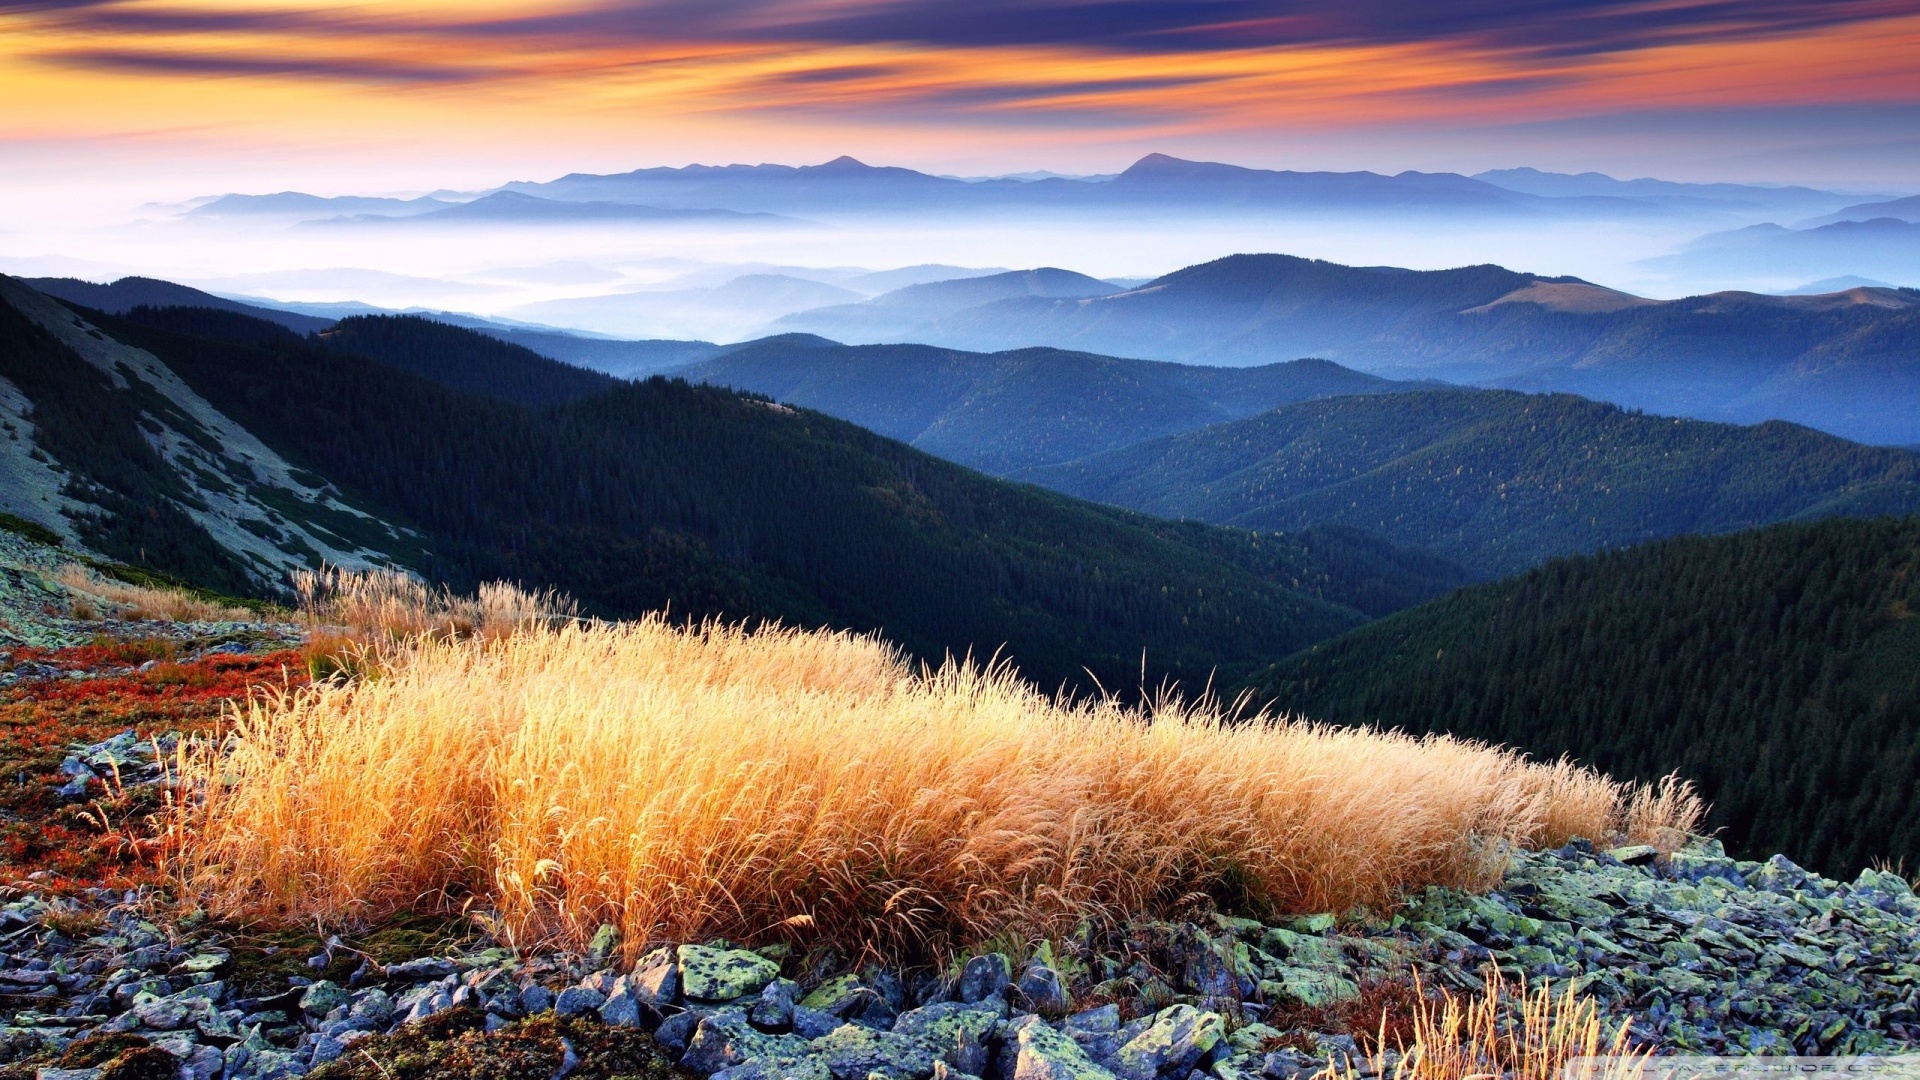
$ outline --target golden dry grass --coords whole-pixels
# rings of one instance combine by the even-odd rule
[[[1253,914],[1347,909],[1426,884],[1487,885],[1502,867],[1504,844],[1557,844],[1572,836],[1691,826],[1698,804],[1679,799],[1661,820],[1629,820],[1643,793],[1590,772],[1469,743],[1266,720],[1230,724],[1212,707],[1163,702],[1150,714],[1106,701],[1057,702],[1000,668],[916,669],[882,641],[841,633],[675,627],[657,618],[631,624],[533,628],[503,639],[417,639],[384,656],[378,676],[255,701],[235,716],[225,741],[184,746],[177,767],[191,797],[174,818],[182,883],[224,914],[337,924],[406,910],[490,907],[511,939],[580,941],[604,921],[619,925],[629,950],[657,940],[786,940],[923,955],[1012,931],[1035,935],[1065,931],[1085,916],[1166,911],[1208,896]]]
[[[327,566],[318,571],[297,571],[292,578],[302,617],[315,632],[336,635],[343,630],[361,640],[388,642],[417,637],[500,637],[531,625],[551,625],[578,617],[576,602],[553,590],[529,590],[503,581],[483,584],[475,597],[466,597],[399,571],[384,569],[357,571]]]
[[[1630,1044],[1628,1025],[1622,1024],[1616,1034],[1608,1038],[1595,1003],[1576,994],[1570,985],[1559,995],[1546,982],[1530,992],[1524,984],[1508,984],[1497,967],[1487,967],[1485,991],[1467,998],[1444,992],[1435,999],[1416,994],[1411,1040],[1388,1047],[1383,1016],[1380,1035],[1367,1042],[1366,1052],[1377,1054],[1390,1047],[1399,1055],[1393,1067],[1381,1072],[1382,1080],[1486,1080],[1489,1076],[1514,1080],[1567,1080],[1567,1065],[1574,1063],[1582,1080],[1640,1080],[1651,1061],[1650,1051]],[[1360,1080],[1352,1062],[1329,1067],[1314,1080]]]
[[[106,615],[133,621],[244,621],[259,618],[255,613],[242,608],[211,602],[184,591],[135,585],[108,578],[80,564],[69,563],[57,568],[52,577],[70,592],[75,618],[91,619]]]

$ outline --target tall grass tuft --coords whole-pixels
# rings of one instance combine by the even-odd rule
[[[391,568],[356,571],[327,566],[318,571],[298,571],[291,577],[304,620],[317,631],[334,634],[344,630],[363,638],[388,641],[417,637],[500,637],[529,626],[554,624],[578,617],[577,604],[554,590],[530,590],[505,582],[483,583],[474,598],[460,595]]]
[[[1384,1015],[1379,1036],[1363,1041],[1372,1055],[1390,1049],[1399,1055],[1393,1067],[1380,1074],[1382,1080],[1484,1080],[1491,1076],[1515,1080],[1568,1080],[1570,1075],[1585,1080],[1649,1080],[1650,1051],[1630,1044],[1628,1025],[1622,1024],[1615,1036],[1607,1037],[1596,1003],[1575,993],[1570,983],[1559,995],[1545,982],[1530,992],[1524,983],[1508,984],[1497,967],[1488,966],[1484,991],[1466,998],[1443,991],[1436,999],[1417,993],[1411,1021],[1412,1039],[1389,1046]],[[1313,1080],[1360,1080],[1355,1063],[1331,1066]]]
[[[924,956],[1007,932],[1059,934],[1085,918],[1165,911],[1209,899],[1255,914],[1331,910],[1390,901],[1400,889],[1435,883],[1482,887],[1498,877],[1506,848],[1623,831],[1630,807],[1651,805],[1638,790],[1585,770],[1455,740],[1332,728],[1265,718],[1231,724],[1212,705],[1162,701],[1149,712],[1102,700],[1060,701],[1039,693],[1005,666],[917,669],[883,641],[844,633],[672,625],[656,617],[633,624],[536,626],[502,639],[426,637],[395,647],[374,679],[334,682],[254,701],[235,715],[225,740],[183,745],[178,765],[189,797],[174,818],[182,883],[224,915],[345,924],[412,910],[492,909],[506,935],[520,942],[582,941],[604,922],[620,926],[626,946],[719,936]],[[1661,821],[1633,821],[1634,828],[1690,828],[1699,808],[1682,800]]]

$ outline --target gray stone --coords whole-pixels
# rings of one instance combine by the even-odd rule
[[[1200,1011],[1189,1005],[1179,1004],[1162,1010],[1154,1016],[1150,1026],[1124,1044],[1103,1064],[1123,1080],[1155,1080],[1159,1078],[1183,1078],[1224,1036],[1224,1023],[1218,1014]]]
[[[955,1044],[960,1033],[964,1031],[975,1041],[983,1043],[997,1036],[1007,1015],[1003,1002],[972,1004],[957,1002],[940,1002],[902,1013],[893,1026],[894,1033],[917,1039],[942,1050]]]
[[[433,957],[424,957],[389,966],[385,969],[388,977],[399,980],[416,982],[425,981],[437,981],[459,973],[460,969],[454,962],[445,958]]]
[[[799,1004],[793,1008],[791,1026],[794,1034],[810,1039],[823,1036],[838,1028],[844,1022],[841,1018],[831,1013]]]
[[[1007,1053],[1012,1058],[1008,1072],[1009,1080],[1113,1080],[1113,1073],[1091,1061],[1076,1041],[1050,1027],[1037,1016],[1027,1016],[1011,1024],[1007,1030]]]
[[[704,1016],[691,1010],[678,1012],[665,1018],[654,1033],[655,1041],[664,1048],[675,1054],[683,1053],[696,1028]]]
[[[680,973],[673,949],[661,948],[648,953],[638,962],[629,977],[633,993],[637,1000],[657,1009],[676,1004],[680,997]]]
[[[602,1020],[609,1025],[618,1027],[637,1028],[642,1026],[642,1004],[634,994],[630,976],[622,976],[615,980],[611,992],[599,1010]]]
[[[889,1080],[928,1080],[932,1075],[935,1058],[933,1050],[919,1040],[891,1032],[885,1032],[855,1024],[847,1024],[811,1042],[812,1050],[823,1057],[835,1080],[864,1080],[874,1073]]]
[[[1117,1031],[1120,1025],[1120,1011],[1117,1005],[1109,1004],[1074,1014],[1062,1021],[1062,1031],[1071,1037],[1091,1036],[1111,1034]]]
[[[1040,961],[1034,961],[1023,970],[1017,984],[1017,988],[1033,1008],[1056,1016],[1070,1007],[1071,1001],[1059,974],[1052,966]]]
[[[962,971],[958,992],[960,1001],[971,1004],[980,1002],[1003,993],[1011,983],[1011,965],[1007,957],[999,952],[969,958]]]
[[[749,1020],[755,1027],[765,1031],[785,1031],[792,1027],[798,987],[792,980],[776,979],[762,989],[758,999],[749,1011]]]
[[[382,988],[374,987],[360,992],[354,995],[347,1019],[350,1026],[357,1029],[375,1031],[384,1030],[392,1021],[395,1011],[392,999]]]
[[[691,1000],[710,1002],[730,1002],[759,992],[779,975],[778,964],[756,953],[744,950],[724,949],[694,945],[681,945],[678,952],[682,993]]]
[[[527,986],[519,993],[519,1004],[524,1013],[531,1015],[541,1013],[553,1007],[554,999],[553,993],[545,987],[535,983]]]
[[[553,1008],[556,1014],[562,1016],[578,1015],[598,1010],[605,1001],[605,997],[599,991],[581,986],[574,986],[563,989],[554,1001]]]
[[[760,1032],[751,1026],[743,1009],[723,1008],[700,1020],[688,1042],[680,1063],[683,1067],[702,1074],[711,1074],[755,1059],[771,1064],[798,1061],[807,1054],[808,1041],[791,1035],[773,1035]]]
[[[299,1003],[301,1011],[312,1017],[324,1017],[335,1008],[352,1004],[352,996],[347,990],[327,980],[320,980],[307,987],[301,996]]]
[[[713,1074],[710,1080],[830,1080],[831,1076],[824,1061],[810,1054],[792,1061],[775,1061],[767,1059],[755,1058]]]

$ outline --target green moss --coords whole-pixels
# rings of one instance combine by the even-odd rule
[[[8,513],[0,512],[0,529],[13,532],[40,543],[57,547],[62,545],[61,537],[54,531],[36,522]]]
[[[665,1080],[690,1076],[674,1067],[649,1035],[632,1029],[607,1026],[596,1019],[545,1014],[508,1025],[493,1033],[484,1032],[484,1014],[474,1009],[455,1009],[387,1035],[374,1036],[355,1043],[346,1055],[309,1074],[315,1080],[505,1080],[554,1075],[571,1048],[579,1063],[568,1076],[582,1080]]]
[[[150,1046],[148,1040],[141,1036],[129,1033],[104,1033],[81,1038],[70,1044],[57,1060],[58,1067],[70,1069],[88,1068],[102,1066],[129,1051]]]

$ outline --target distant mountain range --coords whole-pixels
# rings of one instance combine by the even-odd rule
[[[1743,857],[1776,851],[1844,878],[1877,861],[1912,866],[1920,856],[1920,803],[1911,797],[1920,753],[1920,518],[1792,524],[1722,537],[1678,539],[1590,558],[1559,561],[1510,580],[1459,592],[1367,626],[1277,664],[1253,683],[1257,699],[1312,719],[1454,735],[1512,746],[1547,760],[1565,755],[1615,776],[1653,782],[1674,771],[1697,784],[1712,808],[1708,822]]]
[[[1848,197],[1832,192],[1797,186],[1774,186],[1725,183],[1685,183],[1648,178],[1621,180],[1595,171],[1576,174],[1545,172],[1530,168],[1515,168],[1474,173],[1473,178],[1515,191],[1550,197],[1604,197],[1642,200],[1677,209],[1743,210],[1765,212],[1805,212],[1808,208],[1829,206]]]
[[[251,214],[304,219],[415,219],[447,224],[476,220],[548,220],[566,216],[554,203],[597,207],[580,217],[619,217],[609,206],[631,206],[634,220],[672,211],[715,211],[831,218],[935,212],[1155,213],[1429,215],[1549,219],[1649,220],[1683,215],[1747,219],[1781,212],[1802,217],[1839,210],[1861,198],[1810,189],[1724,184],[1681,184],[1652,180],[1620,181],[1594,173],[1571,176],[1516,168],[1469,177],[1454,173],[1394,173],[1272,170],[1182,159],[1154,152],[1116,174],[1079,177],[1038,174],[972,180],[932,175],[905,168],[871,166],[847,156],[811,167],[768,164],[639,169],[617,174],[569,174],[551,181],[515,181],[464,204],[444,196],[413,199],[323,198],[292,192],[261,196],[226,195],[190,211],[193,217],[212,218]]]
[[[1866,275],[1903,284],[1920,283],[1920,213],[1914,212],[1915,199],[1885,205],[1900,207],[1897,211],[1868,219],[1849,218],[1811,227],[1793,228],[1767,223],[1701,236],[1673,254],[1642,261],[1650,269],[1704,279],[1749,280],[1757,277],[1790,280],[1843,275]]]
[[[780,401],[826,412],[956,462],[996,474],[1072,459],[1147,439],[1257,413],[1291,402],[1340,395],[1383,393],[1410,387],[1313,359],[1247,368],[1204,367],[1135,360],[1041,348],[985,354],[916,345],[845,346],[819,338],[791,334],[722,349],[715,356],[673,372],[689,379],[766,394]]]
[[[795,219],[776,214],[719,208],[693,208],[661,207],[614,201],[577,201],[539,197],[516,191],[500,191],[466,202],[399,214],[360,212],[308,221],[311,226],[362,226],[402,223],[411,226],[436,226],[470,224],[520,224],[541,225],[588,224],[620,221],[714,225],[745,224],[759,225],[800,224]]]
[[[1920,222],[1920,196],[1912,196],[1904,198],[1864,203],[1846,207],[1836,212],[1799,223],[1800,228],[1814,227],[1845,221],[1866,221],[1885,218],[1897,219],[1911,223]]]
[[[1784,418],[1864,441],[1901,444],[1920,440],[1920,290],[1868,288],[1818,296],[1779,297],[1735,292],[1656,302],[1565,277],[1544,277],[1487,265],[1432,272],[1349,266],[1279,255],[1242,255],[1185,268],[1134,289],[1078,298],[1014,296],[935,314],[906,327],[887,297],[822,313],[802,312],[780,320],[770,329],[820,332],[853,343],[903,339],[989,352],[1034,345],[1187,363],[1243,365],[1314,356],[1380,375],[1535,390],[1562,390],[1662,413],[1739,422]]]
[[[1356,528],[1401,545],[1435,551],[1490,576],[1516,572],[1558,556],[1632,545],[1676,534],[1728,532],[1795,518],[1920,512],[1920,456],[1906,449],[1867,447],[1781,421],[1742,427],[1638,414],[1571,396],[1452,389],[1302,402],[1256,416],[1143,442],[1061,465],[1030,469],[1013,475],[1077,496],[1160,515],[1272,530],[1333,524]]]

